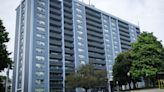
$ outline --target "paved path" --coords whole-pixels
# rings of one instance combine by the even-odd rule
[[[142,89],[144,90],[140,90],[128,91],[126,92],[164,92],[164,89]]]

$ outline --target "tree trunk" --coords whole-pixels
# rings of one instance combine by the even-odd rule
[[[132,82],[133,84],[133,89],[136,89],[136,82],[133,78]]]
[[[145,77],[144,79],[145,87],[148,87],[148,78]]]
[[[88,92],[88,88],[85,88],[85,92]]]
[[[131,83],[128,83],[129,87],[130,90],[131,88]]]

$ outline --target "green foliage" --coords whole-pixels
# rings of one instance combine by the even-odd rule
[[[143,77],[151,77],[155,76],[161,67],[162,63],[164,62],[163,57],[164,55],[163,50],[164,52],[162,45],[160,41],[158,41],[156,37],[151,33],[144,32],[138,37],[137,42],[133,43],[132,45],[131,54],[132,52],[133,61],[132,66],[130,70],[131,75],[138,78]]]
[[[5,84],[6,76],[0,76],[0,92],[5,92]]]
[[[118,83],[121,87],[121,85],[125,85],[130,82],[130,76],[128,74],[130,70],[132,59],[130,51],[128,52],[123,52],[118,55],[115,60],[116,60],[116,61],[113,67],[113,78],[116,84],[116,81],[118,81]]]
[[[77,72],[78,73],[68,75],[67,77],[66,75],[66,85],[67,85],[72,88],[79,88],[77,87],[81,88],[79,87],[86,89],[87,92],[87,89],[93,88],[97,87],[106,86],[107,82],[107,74],[105,70],[95,70],[93,66],[89,64],[85,64],[87,65],[82,65]]]
[[[8,32],[6,32],[5,27],[3,25],[2,20],[0,20],[0,71],[5,70],[3,69],[8,67],[8,64],[11,64],[11,59],[9,57],[10,53],[8,52],[6,48],[6,44],[9,40],[8,36]]]

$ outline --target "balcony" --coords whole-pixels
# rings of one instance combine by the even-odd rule
[[[64,34],[71,36],[73,36],[73,32],[65,29],[64,32]]]
[[[104,42],[103,39],[98,38],[88,35],[87,39],[88,37],[88,40],[93,41],[100,43],[103,43]]]
[[[62,31],[61,28],[56,27],[52,26],[50,26],[50,32],[59,33],[61,34]]]
[[[69,60],[74,61],[74,57],[72,56],[65,56],[65,60]]]
[[[99,59],[105,59],[105,56],[100,54],[94,53],[89,52],[89,57]]]
[[[53,59],[62,59],[62,54],[55,54],[57,55],[53,54],[50,54],[50,58]]]
[[[61,21],[62,20],[60,15],[53,14],[53,13],[54,12],[50,13],[50,20],[54,20]],[[51,12],[51,11],[50,10],[50,12]]]
[[[128,33],[127,33],[120,31],[120,33],[119,31],[120,35],[125,36],[129,38],[130,38],[130,34]]]
[[[58,9],[61,9],[61,3],[55,2],[51,2],[50,5],[50,7]]]
[[[55,65],[62,66],[63,64],[63,62],[61,61],[56,62],[52,61],[50,61],[50,65]]]
[[[62,42],[59,40],[50,39],[50,45],[61,46],[62,46]]]
[[[90,15],[86,15],[86,20],[91,20],[101,24],[101,19],[96,18]]]
[[[74,53],[73,49],[71,50],[69,50],[65,48],[65,53],[73,55]]]
[[[87,26],[87,30],[95,31],[101,34],[103,33],[102,29],[94,26],[88,25]]]
[[[99,33],[88,30],[87,32],[89,36],[90,35],[96,36],[102,38],[103,38],[103,35]]]
[[[98,60],[93,58],[89,58],[89,62],[93,64],[106,64],[105,60],[100,60],[102,59]]]
[[[74,44],[73,43],[65,42],[65,47],[72,48],[74,47]]]
[[[126,41],[131,42],[130,38],[124,37],[125,36],[120,36],[120,39]]]
[[[61,13],[61,10],[57,10],[56,8],[50,8],[50,16],[59,15],[57,16],[61,15],[62,11]]]
[[[49,34],[51,39],[61,40],[62,39],[62,35],[60,34],[50,32],[50,34]]]
[[[63,80],[63,77],[61,76],[56,76],[50,75],[50,81],[53,80],[51,81],[56,80]]]
[[[72,25],[64,24],[64,28],[67,29],[73,30],[73,29]]]
[[[61,47],[51,46],[50,47],[50,51],[54,52],[58,52],[61,53],[62,52],[62,48]]]
[[[96,47],[102,49],[104,49],[104,45],[99,43],[92,42],[88,42],[88,47]]]
[[[50,69],[50,73],[62,73],[64,71],[61,69]]]
[[[101,49],[90,47],[88,49],[89,52],[95,52],[100,54],[104,54],[105,53],[104,49]]]
[[[89,20],[86,21],[87,25],[91,25],[101,28],[102,27],[101,23],[94,22]]]

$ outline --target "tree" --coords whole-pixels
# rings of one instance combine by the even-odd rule
[[[84,88],[86,92],[89,90],[87,89],[96,88],[94,87],[99,87],[106,86],[107,82],[107,75],[105,70],[95,70],[93,66],[89,64],[85,64],[87,65],[82,65],[76,73],[68,75],[67,77],[66,75],[66,85],[67,85],[72,88]]]
[[[123,52],[118,55],[115,60],[116,61],[113,67],[113,77],[115,84],[117,80],[119,86],[126,85],[128,82],[130,90],[131,88],[130,84],[132,79],[131,76],[128,75],[128,73],[129,73],[132,61],[132,59],[130,51],[126,51],[128,52]]]
[[[5,27],[3,25],[2,20],[0,20],[0,72],[3,70],[5,70],[3,69],[9,67],[7,66],[12,64],[10,63],[12,63],[10,58],[9,57],[10,53],[7,51],[6,44],[9,40],[8,36],[8,32],[6,32]]]
[[[164,61],[163,58],[164,54],[163,53],[163,47],[160,41],[158,41],[156,37],[151,33],[144,32],[138,37],[137,42],[134,43],[133,42],[131,51],[133,59],[132,66],[130,70],[130,72],[134,78],[135,77],[139,78],[143,77],[145,81],[146,86],[149,86],[147,85],[148,83],[148,79],[152,78],[156,76],[157,72],[159,72],[161,66]]]

